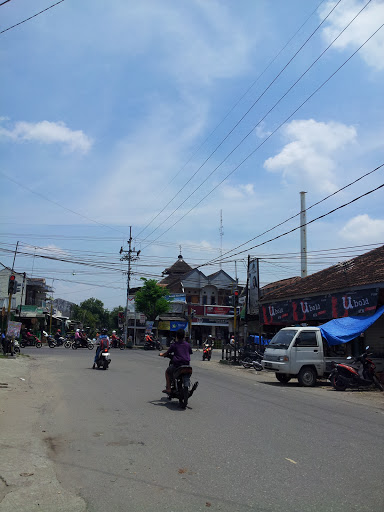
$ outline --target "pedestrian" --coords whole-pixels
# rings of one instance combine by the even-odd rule
[[[6,341],[6,337],[4,329],[1,334],[1,342],[2,346],[3,354],[6,355],[6,348],[7,350]]]

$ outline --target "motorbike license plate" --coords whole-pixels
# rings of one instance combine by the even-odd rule
[[[109,357],[110,355],[110,353],[102,353],[102,356],[105,357]]]

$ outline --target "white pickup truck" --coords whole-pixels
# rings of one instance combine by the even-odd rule
[[[324,347],[321,332],[318,327],[288,327],[280,330],[273,338],[267,347],[264,353],[262,363],[264,369],[275,372],[277,378],[281,383],[286,383],[293,378],[298,378],[300,385],[308,387],[316,385],[316,378],[327,377],[331,370],[331,361],[343,360],[345,358],[326,358],[324,352]]]

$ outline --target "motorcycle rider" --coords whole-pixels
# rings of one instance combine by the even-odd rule
[[[116,336],[116,332],[114,329],[112,332],[111,339],[111,343],[114,348],[117,348],[118,346],[118,337]]]
[[[105,349],[109,349],[110,344],[110,340],[107,333],[107,329],[102,329],[101,334],[98,338],[99,344],[97,348],[94,360],[93,367],[91,368],[95,369],[96,365],[96,363],[100,355],[101,351]]]
[[[170,346],[170,348],[165,352],[159,354],[159,356],[164,357],[172,355],[171,364],[166,370],[165,374],[166,382],[166,388],[161,392],[169,394],[171,391],[171,381],[173,377],[174,372],[178,367],[190,364],[190,356],[193,352],[191,346],[185,339],[185,333],[184,329],[179,329],[176,334],[176,342]]]
[[[80,329],[76,329],[75,336],[75,343],[79,344],[80,345],[82,340],[80,332]]]

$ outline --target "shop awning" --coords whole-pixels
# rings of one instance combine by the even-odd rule
[[[326,340],[329,345],[337,345],[346,343],[357,337],[371,326],[384,312],[384,306],[381,306],[373,315],[367,316],[353,316],[340,318],[332,320],[320,326],[320,328],[322,335]]]

